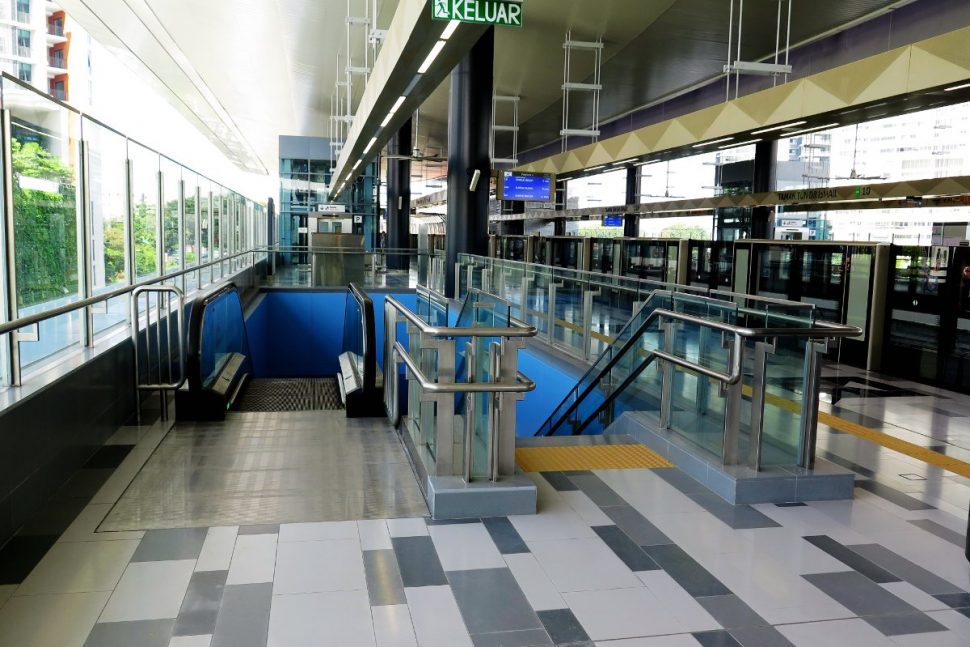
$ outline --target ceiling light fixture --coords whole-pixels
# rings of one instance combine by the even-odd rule
[[[460,21],[452,20],[448,24],[445,28],[440,38],[443,40],[447,40],[453,35],[457,28],[460,24]]]
[[[949,92],[958,90],[963,89],[970,88],[970,83],[965,83],[959,85],[948,87],[944,89],[945,92]]]
[[[403,95],[398,98],[389,111],[387,115],[382,122],[380,127],[382,128],[386,127],[401,106],[407,97]]]
[[[733,140],[735,138],[732,136],[726,137],[710,141],[700,143],[692,145],[692,148],[698,148],[716,144]]]
[[[611,165],[616,166],[626,164],[633,162],[634,162],[639,158],[631,158],[624,160],[611,163],[613,164]]]
[[[425,74],[442,50],[445,44],[445,40],[438,40],[435,44],[427,57],[418,70],[418,74]]]
[[[363,151],[364,154],[368,153],[375,144],[377,140],[376,136],[371,138],[371,139]],[[358,159],[358,163],[359,165],[359,161]]]
[[[802,134],[828,129],[839,127],[841,125],[838,123],[832,123],[824,125],[801,130],[791,133],[787,134],[788,137],[790,137]]]
[[[601,165],[597,166],[586,169],[586,171],[592,171],[604,168],[607,166],[605,165]]]
[[[756,135],[785,129],[799,126],[803,125],[808,122],[805,120],[798,121],[792,122],[789,123],[771,127],[753,131],[751,134]]]
[[[751,140],[723,146],[718,146],[719,150],[735,148],[753,144],[762,141],[759,137]]]

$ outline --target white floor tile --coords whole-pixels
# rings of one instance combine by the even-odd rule
[[[571,539],[527,542],[530,549],[559,592],[582,591],[642,587],[642,583],[630,570],[598,537],[597,539]]]
[[[175,561],[137,562],[129,564],[100,617],[99,622],[116,622],[176,618],[195,566],[195,559]]]
[[[504,555],[504,558],[516,581],[534,610],[538,611],[567,608],[567,606],[561,595],[533,555],[528,553]]]
[[[372,613],[377,647],[417,647],[416,639],[409,610],[407,605],[389,605],[372,607]]]
[[[213,527],[208,529],[195,570],[200,571],[220,571],[229,569],[238,531],[238,525],[229,527]]]
[[[472,642],[459,611],[451,587],[447,586],[435,586],[406,588],[405,592],[409,607],[418,644],[422,647],[473,647]]]
[[[100,532],[96,532],[98,527],[112,507],[112,504],[91,504],[86,506],[65,531],[58,540],[58,542],[76,542],[99,541],[128,540],[140,540],[144,535],[144,531]]]
[[[212,635],[201,635],[197,636],[177,636],[172,638],[168,647],[210,647]]]
[[[508,518],[522,538],[527,541],[534,540],[549,540],[597,537],[595,533],[585,521],[562,500],[556,506],[547,508],[534,515],[509,516]]]
[[[879,584],[879,585],[919,610],[926,611],[948,610],[949,606],[907,582],[904,581]]]
[[[679,618],[672,616],[659,603],[658,599],[644,587],[636,589],[617,589],[601,591],[586,591],[563,594],[567,603],[592,640],[598,641],[624,638],[683,633],[688,630]]]
[[[694,632],[719,630],[722,626],[685,590],[669,575],[663,570],[654,570],[656,571],[638,572],[637,576],[654,596],[658,601],[660,607],[680,620],[685,631]]]
[[[72,593],[114,590],[139,543],[136,539],[127,541],[59,543],[53,546],[25,580],[15,595],[32,595],[44,593]]]
[[[873,647],[886,647],[894,645],[889,639],[862,619],[849,619],[777,626],[776,629],[780,632],[797,647],[817,647],[822,644],[831,647],[854,647],[858,646]]]
[[[354,538],[328,541],[311,541],[283,542],[279,543],[274,584],[274,595],[356,590],[364,590],[366,586],[362,554],[358,540]]]
[[[403,518],[399,519],[388,519],[386,522],[390,537],[426,536],[428,533],[427,525],[423,518]]]
[[[82,647],[109,598],[110,592],[82,593],[13,597],[0,610],[0,647]]]
[[[560,497],[582,518],[584,522],[591,526],[608,525],[613,525],[614,523],[583,491],[565,491],[559,493]]]
[[[362,550],[383,550],[392,549],[392,544],[386,521],[384,520],[361,520],[356,522]]]
[[[506,565],[484,525],[477,523],[433,526],[428,529],[443,568],[446,572],[450,571],[495,568],[502,568]]]
[[[334,592],[292,595],[274,595],[270,615],[268,647],[304,647],[312,645],[331,645],[345,647],[375,647],[374,629],[366,591],[341,591]]]
[[[637,638],[595,643],[595,647],[697,647],[701,644],[689,634],[678,634],[680,635],[662,636],[643,638]]]
[[[342,521],[338,522],[298,523],[280,525],[279,542],[312,541],[339,539],[358,539],[357,524],[353,521]]]
[[[237,537],[229,569],[227,585],[272,582],[274,577],[277,543],[277,535],[271,534],[264,535],[243,535]]]

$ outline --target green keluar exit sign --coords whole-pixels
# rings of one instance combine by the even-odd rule
[[[432,0],[432,18],[437,20],[456,21],[516,27],[522,27],[522,5],[519,1],[507,0]]]

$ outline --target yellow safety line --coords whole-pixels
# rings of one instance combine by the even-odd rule
[[[560,471],[569,470],[659,468],[674,467],[671,463],[645,446],[637,444],[620,444],[616,445],[547,446],[543,447],[521,447],[516,449],[516,462],[526,472]]]

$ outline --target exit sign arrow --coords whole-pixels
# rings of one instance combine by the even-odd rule
[[[436,20],[453,21],[514,27],[522,27],[522,4],[516,0],[432,0],[432,18]]]

